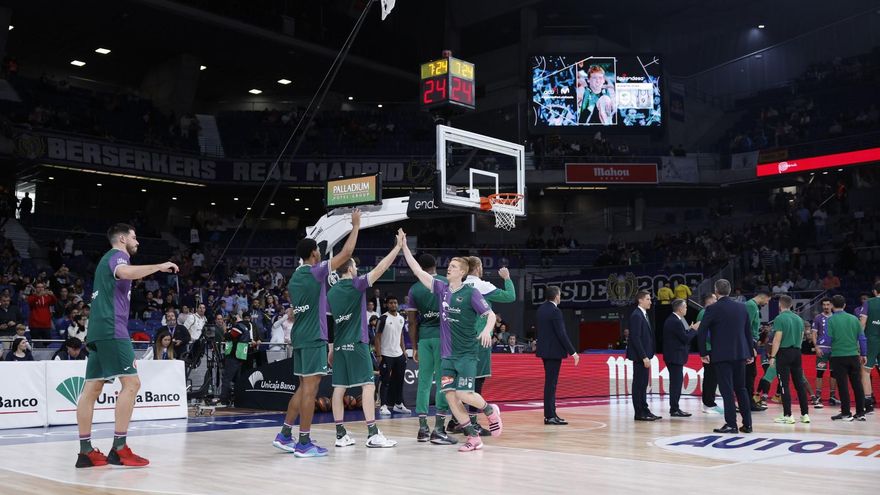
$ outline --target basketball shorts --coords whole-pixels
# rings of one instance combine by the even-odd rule
[[[90,342],[86,345],[89,353],[86,363],[85,380],[90,381],[100,380],[105,381],[113,381],[116,377],[137,375],[134,350],[130,339],[109,339]]]
[[[453,357],[441,359],[441,392],[453,391],[472,392],[474,391],[477,366],[477,358],[472,356],[468,357]]]
[[[478,359],[476,373],[476,378],[483,378],[491,376],[491,365],[492,347],[484,348],[481,347],[478,353]]]
[[[317,347],[293,349],[294,371],[294,376],[309,376],[326,375],[330,372],[327,359],[327,349],[326,342]]]
[[[876,366],[880,363],[880,337],[872,337],[867,338],[867,361],[864,367],[869,370]]]
[[[332,383],[333,387],[341,387],[345,388],[365,385],[374,383],[373,366],[369,346],[361,342],[334,346]]]

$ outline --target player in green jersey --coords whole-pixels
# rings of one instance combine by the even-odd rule
[[[466,424],[465,431],[468,439],[458,451],[467,452],[482,449],[483,443],[470,422],[464,403],[476,407],[487,415],[491,436],[498,436],[503,432],[500,411],[496,405],[490,404],[473,390],[477,371],[477,358],[480,346],[487,347],[491,344],[491,334],[496,317],[479,291],[463,283],[468,271],[467,260],[453,257],[447,270],[448,283],[436,279],[421,268],[405,243],[402,250],[410,268],[420,281],[441,299],[441,322],[440,331],[442,367],[440,384],[455,417],[462,424]],[[477,318],[486,316],[486,323],[481,332],[476,329]]]
[[[344,415],[343,398],[349,387],[362,387],[362,405],[368,432],[367,448],[387,448],[396,446],[397,442],[386,438],[375,424],[375,385],[366,318],[366,302],[365,291],[373,285],[391,265],[399,254],[403,237],[399,235],[391,252],[381,260],[377,266],[366,275],[357,276],[357,263],[353,257],[337,270],[340,280],[328,291],[327,298],[335,322],[334,333],[334,340],[328,360],[333,369],[332,382],[334,388],[332,398],[332,408],[334,420],[336,424],[336,447],[344,447],[354,445],[355,441],[348,433],[343,423]]]
[[[133,453],[126,443],[127,431],[140,385],[135,362],[135,356],[127,327],[130,308],[131,281],[144,278],[156,272],[178,272],[177,265],[170,262],[154,265],[130,265],[130,256],[136,254],[139,245],[134,228],[130,225],[121,223],[111,226],[107,233],[112,249],[101,258],[95,272],[89,325],[86,338],[90,353],[86,368],[86,380],[77,407],[77,421],[79,430],[80,448],[76,467],[81,468],[111,464],[132,467],[142,467],[148,465],[149,461]],[[115,403],[115,429],[113,445],[106,457],[91,445],[91,431],[95,404],[105,385],[118,377],[122,386]]]
[[[315,239],[304,238],[297,244],[296,253],[303,260],[303,264],[295,270],[288,284],[288,288],[295,317],[291,333],[294,373],[299,379],[298,389],[290,399],[282,429],[273,442],[273,446],[299,457],[318,457],[327,455],[327,450],[314,444],[310,437],[310,429],[314,411],[314,403],[321,379],[329,372],[329,355],[332,350],[327,343],[328,333],[326,316],[328,312],[327,295],[328,278],[331,270],[337,270],[350,260],[356,245],[361,217],[360,211],[356,209],[351,214],[352,230],[341,250],[328,261],[321,261],[321,254]],[[291,436],[293,423],[299,415],[300,421],[298,442]]]

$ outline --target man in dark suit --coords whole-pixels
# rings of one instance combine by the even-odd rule
[[[574,358],[575,367],[579,362],[579,356],[569,339],[565,329],[562,312],[558,307],[561,300],[559,287],[551,286],[546,289],[546,302],[539,307],[536,317],[537,321],[537,357],[542,358],[545,371],[544,394],[544,424],[549,425],[564,425],[569,424],[556,414],[556,391],[559,373],[562,359],[570,355]]]
[[[630,335],[625,357],[633,362],[632,400],[635,413],[634,420],[639,421],[654,421],[662,418],[652,413],[649,409],[647,402],[647,389],[649,381],[649,371],[655,348],[654,339],[654,332],[649,321],[647,310],[651,308],[652,303],[650,294],[645,291],[639,291],[636,296],[638,306],[631,314],[629,324]]]
[[[177,324],[177,313],[172,309],[167,311],[165,318],[165,326],[158,329],[157,333],[164,329],[168,330],[172,338],[172,344],[174,348],[174,355],[176,359],[184,359],[188,345],[191,339],[188,329],[183,325]]]
[[[720,433],[752,432],[750,400],[746,387],[746,365],[754,360],[755,356],[749,316],[745,304],[733,300],[729,297],[731,290],[730,282],[725,279],[720,279],[715,282],[715,291],[718,301],[707,308],[699,329],[698,346],[703,362],[711,364],[714,368],[724,404],[725,425],[713,431]],[[737,401],[744,425],[737,431],[736,410]],[[707,342],[711,345],[711,350],[706,349]]]
[[[685,316],[687,312],[687,305],[684,299],[676,299],[671,303],[672,314],[664,321],[663,334],[663,354],[669,378],[670,417],[688,417],[692,414],[680,410],[679,403],[683,381],[683,367],[687,362],[690,343],[696,334],[692,326],[688,325]]]

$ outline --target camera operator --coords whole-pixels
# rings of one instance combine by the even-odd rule
[[[248,359],[248,352],[251,346],[251,336],[249,330],[249,325],[245,325],[242,316],[236,316],[236,324],[225,329],[224,336],[225,343],[224,350],[224,366],[223,379],[221,389],[220,400],[222,404],[229,405],[233,388],[242,366]],[[225,321],[222,327],[225,328]]]
[[[260,346],[262,343],[262,331],[252,320],[252,314],[249,312],[243,312],[241,323],[246,329],[251,338],[248,350],[248,357],[245,369],[255,369],[268,363],[266,351],[261,349]]]

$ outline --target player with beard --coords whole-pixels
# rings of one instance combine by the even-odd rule
[[[136,254],[139,245],[134,228],[130,225],[118,223],[108,229],[108,239],[112,247],[100,260],[95,272],[89,323],[86,340],[90,356],[86,363],[85,382],[77,407],[77,422],[79,431],[80,451],[76,464],[77,469],[110,464],[129,467],[141,467],[149,465],[149,461],[133,453],[126,443],[127,431],[140,385],[135,364],[135,355],[127,327],[130,309],[131,281],[144,278],[156,272],[178,272],[177,264],[169,262],[160,264],[135,266],[130,264],[130,257]],[[120,379],[122,387],[115,401],[115,431],[112,447],[107,456],[91,446],[91,432],[95,403],[102,392],[105,383],[111,383],[116,378]]]
[[[827,321],[833,314],[833,308],[831,299],[826,297],[821,300],[822,312],[813,319],[812,329],[813,339],[816,351],[816,380],[815,395],[813,399],[813,405],[817,408],[822,408],[822,393],[823,377],[826,370],[831,372],[830,357],[830,345],[827,334]],[[830,382],[830,405],[834,406],[838,404],[836,396],[836,382],[833,378],[829,380]]]

